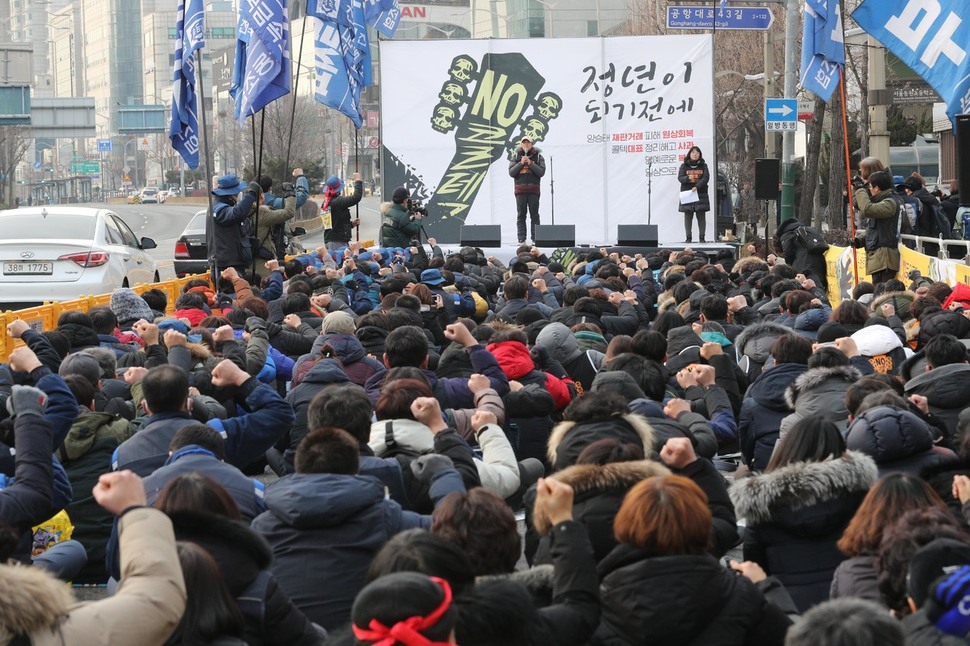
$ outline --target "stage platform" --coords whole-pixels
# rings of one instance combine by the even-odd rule
[[[701,252],[713,259],[721,251],[727,250],[737,259],[740,243],[714,242],[696,243],[686,244],[681,242],[653,247],[623,246],[611,245],[581,245],[569,247],[552,248],[548,247],[539,247],[541,251],[551,258],[558,251],[558,258],[569,252],[578,255],[586,254],[595,249],[605,248],[608,254],[617,253],[621,255],[634,256],[641,253],[644,257],[661,251],[670,252],[683,250],[689,247],[696,252]],[[493,256],[507,264],[509,260],[515,257],[515,251],[519,246],[504,245],[500,247],[480,247],[486,257]],[[439,245],[446,256],[451,253],[457,253],[463,245],[452,243],[443,243]]]

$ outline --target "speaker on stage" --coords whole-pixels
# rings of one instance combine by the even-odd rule
[[[780,166],[780,160],[775,158],[757,158],[755,161],[755,181],[754,188],[756,200],[778,200],[780,195],[779,185],[781,181]]]
[[[617,230],[617,246],[657,247],[659,242],[658,231],[658,225],[618,225]]]
[[[541,247],[570,247],[575,246],[575,225],[537,225],[535,235],[535,245]]]
[[[501,247],[501,225],[461,225],[460,242],[461,246],[484,247],[489,247],[496,248]]]

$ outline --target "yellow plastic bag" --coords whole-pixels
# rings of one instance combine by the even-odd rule
[[[66,511],[63,510],[50,519],[33,528],[33,538],[32,557],[44,552],[52,545],[72,539],[74,527]]]

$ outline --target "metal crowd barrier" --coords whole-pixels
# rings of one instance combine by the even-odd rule
[[[946,239],[937,237],[909,235],[903,234],[900,237],[903,244],[921,254],[935,256],[941,259],[962,261],[970,255],[970,240]],[[932,254],[927,254],[924,250],[926,245],[932,245],[939,250]]]
[[[70,311],[87,311],[94,307],[110,305],[111,293],[93,296],[82,296],[73,300],[44,304],[36,307],[14,311],[0,312],[0,362],[6,362],[11,352],[24,344],[18,339],[13,339],[6,335],[6,325],[20,318],[28,323],[32,329],[41,332],[55,329],[57,321],[62,313]],[[140,284],[131,288],[137,293],[142,293],[151,289],[159,289],[167,295],[167,314],[172,314],[175,309],[175,302],[188,282],[195,279],[209,280],[209,274],[200,274],[149,284]]]

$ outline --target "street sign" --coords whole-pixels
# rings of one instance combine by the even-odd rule
[[[815,105],[814,101],[808,100],[798,100],[798,120],[803,121],[811,121],[814,117],[814,111]]]
[[[776,132],[797,131],[798,115],[798,110],[797,99],[777,98],[772,98],[765,101],[765,126],[766,132]]]
[[[124,183],[128,183],[130,182],[130,178],[127,174],[123,176],[123,181]]]
[[[151,140],[146,137],[140,137],[137,144],[137,149],[140,151],[151,151],[153,148]]]
[[[40,169],[41,167],[41,162],[39,161],[35,161],[33,164],[33,168],[36,169]]]
[[[131,171],[131,167],[130,167],[127,165],[125,165],[122,169],[123,171],[126,175]]]
[[[689,29],[766,30],[770,28],[774,19],[771,9],[767,7],[721,7],[717,8],[700,6],[667,6],[666,22],[668,29]]]
[[[96,161],[85,161],[83,162],[72,162],[70,169],[73,174],[95,174],[100,172],[100,164]]]
[[[97,142],[98,152],[103,153],[107,152],[108,153],[112,152],[112,141],[109,139],[98,139]]]

